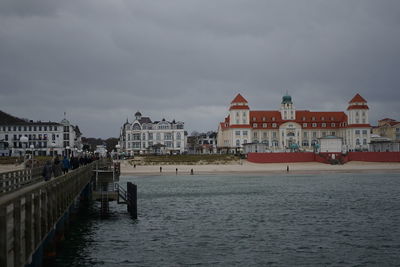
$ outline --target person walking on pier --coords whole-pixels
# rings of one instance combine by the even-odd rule
[[[51,178],[53,171],[53,170],[52,166],[51,161],[47,161],[44,167],[43,166],[42,175],[45,181],[49,181]]]
[[[70,162],[68,158],[66,157],[68,156],[64,156],[64,158],[62,162],[62,170],[64,174],[68,173],[68,171],[71,167],[70,166]]]
[[[57,177],[62,175],[62,164],[60,160],[58,155],[57,155],[54,160],[53,163],[53,167],[54,177]]]

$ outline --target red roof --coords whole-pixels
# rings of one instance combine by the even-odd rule
[[[350,105],[347,109],[347,110],[356,109],[368,109],[370,108],[366,105]]]
[[[385,119],[378,120],[378,122],[385,121],[396,121],[394,119],[388,118],[383,118]]]
[[[240,110],[247,109],[248,111],[249,107],[246,105],[233,105],[235,106],[231,106],[229,110],[233,110],[235,109]]]
[[[367,102],[361,95],[357,93],[349,102],[349,104],[354,103],[358,103],[356,102],[361,103],[359,102],[363,103],[367,103]]]
[[[236,103],[248,103],[248,102],[239,92],[236,97],[232,100],[231,104]]]

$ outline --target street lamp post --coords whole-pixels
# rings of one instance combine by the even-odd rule
[[[22,145],[24,149],[24,161],[25,163],[26,150],[29,138],[28,140],[28,137],[24,136],[21,136],[19,140],[23,145]]]
[[[118,143],[115,147],[117,151],[117,159],[120,159],[120,147],[121,147]]]
[[[33,173],[34,157],[34,145],[32,144],[30,145],[31,153],[31,181],[32,179]]]
[[[54,156],[54,150],[56,146],[56,144],[57,143],[53,142],[51,144],[51,152],[52,150],[51,156]]]
[[[69,159],[69,153],[70,147],[68,146],[65,147],[66,151],[66,155]]]

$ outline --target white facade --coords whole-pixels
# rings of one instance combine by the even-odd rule
[[[141,112],[136,112],[134,121],[132,123],[126,122],[122,127],[120,133],[120,144],[122,152],[124,152],[130,155],[152,153],[162,154],[173,153],[183,153],[185,149],[186,140],[183,122],[177,122],[174,120],[171,122],[164,120],[152,122],[150,118],[146,117],[142,117]]]
[[[229,114],[224,121],[219,124],[218,131],[218,151],[226,150],[232,152],[243,151],[243,144],[250,143],[262,143],[266,145],[266,150],[280,152],[290,150],[295,147],[303,151],[315,151],[318,146],[320,138],[328,136],[336,136],[342,139],[342,146],[340,151],[367,151],[369,148],[371,127],[369,123],[369,119],[367,101],[357,94],[350,100],[347,112],[339,111],[322,111],[296,110],[292,101],[291,96],[287,95],[283,96],[280,108],[279,110],[250,110],[247,101],[239,93],[231,103],[229,110]]]
[[[20,156],[31,150],[30,146],[33,146],[34,155],[51,155],[55,154],[62,155],[66,154],[67,146],[71,151],[81,149],[81,134],[78,127],[72,125],[65,119],[60,123],[35,121],[29,121],[17,118],[2,112],[1,116],[4,121],[0,121],[0,139],[3,143],[3,151],[2,155],[7,156]],[[24,136],[28,137],[28,142],[21,142],[21,137]]]
[[[343,148],[342,142],[342,138],[337,137],[333,136],[328,136],[319,139],[320,141],[320,152],[322,152],[327,153],[325,152],[334,153],[341,153]]]

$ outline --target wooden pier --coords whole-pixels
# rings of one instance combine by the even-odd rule
[[[82,193],[90,184],[92,173],[96,163],[92,163],[88,165],[75,170],[46,182],[41,181],[28,186],[18,186],[19,190],[0,196],[0,266],[4,267],[19,266],[40,266],[37,261],[46,260],[46,256],[53,256],[55,248],[50,245],[58,234],[59,235],[68,219],[69,212],[80,197]]]
[[[100,160],[79,168],[59,177],[53,178],[49,181],[43,181],[39,169],[27,170],[10,173],[0,174],[0,267],[25,266],[50,266],[56,255],[56,243],[63,239],[64,231],[68,226],[72,216],[83,199],[91,199],[101,201],[100,214],[108,214],[108,202],[116,200],[120,204],[127,204],[128,210],[132,217],[137,220],[137,191],[136,186],[128,182],[126,190],[118,184],[119,178],[119,164],[114,164],[110,161]]]

